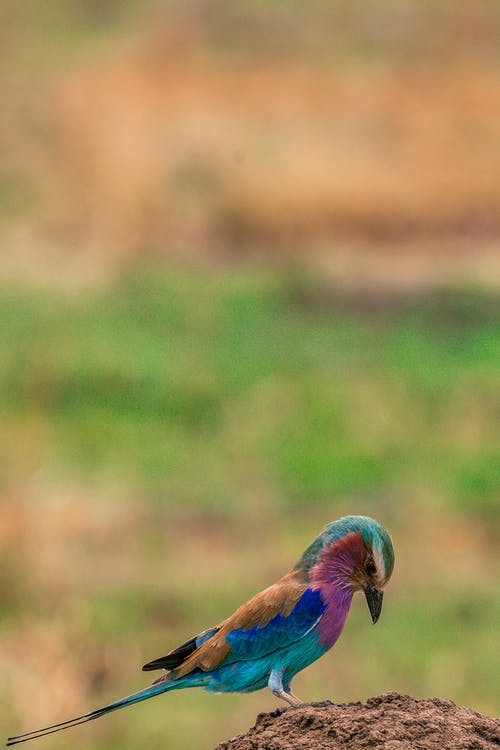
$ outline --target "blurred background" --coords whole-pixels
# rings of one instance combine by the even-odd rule
[[[325,523],[347,513],[367,513],[382,521],[393,535],[398,560],[380,621],[373,629],[365,602],[356,596],[345,632],[333,652],[298,676],[293,687],[303,699],[359,700],[389,690],[449,698],[490,714],[498,711],[498,531],[500,312],[499,10],[494,0],[414,0],[275,2],[63,0],[3,0],[0,11],[2,117],[0,121],[0,670],[0,721],[4,736],[68,718],[146,685],[139,666],[228,615],[236,605],[284,573]],[[119,748],[207,748],[248,728],[257,713],[277,704],[271,694],[212,696],[194,690],[165,696],[43,742],[44,747]]]

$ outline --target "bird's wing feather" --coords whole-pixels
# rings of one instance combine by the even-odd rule
[[[181,665],[185,660],[189,656],[206,641],[218,632],[218,628],[215,627],[204,631],[172,650],[166,655],[153,660],[142,666],[142,671],[149,671],[161,669],[171,670]]]
[[[225,636],[231,647],[231,651],[223,662],[228,663],[261,657],[287,646],[299,640],[311,630],[321,617],[326,607],[319,590],[307,587],[290,614],[284,615],[279,612],[265,625],[261,626],[256,624],[250,627],[241,627],[231,631]]]
[[[237,609],[235,613],[217,626],[216,632],[197,648],[174,670],[173,677],[180,678],[197,669],[209,672],[225,663],[258,658],[289,644],[299,639],[311,629],[321,616],[325,608],[320,592],[308,588],[308,583],[298,577],[296,571],[291,571],[272,586],[261,592]]]

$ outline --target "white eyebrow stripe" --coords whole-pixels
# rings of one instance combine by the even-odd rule
[[[385,581],[385,567],[383,557],[380,549],[376,548],[373,551],[373,556],[377,569],[377,581],[381,586]]]

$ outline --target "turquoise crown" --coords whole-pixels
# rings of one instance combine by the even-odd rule
[[[386,529],[376,520],[367,516],[352,515],[343,517],[328,524],[318,537],[307,547],[295,568],[308,570],[314,566],[321,552],[324,548],[341,539],[351,532],[360,532],[367,548],[381,553],[384,565],[385,580],[389,579],[392,573],[394,565],[394,551],[391,538]]]

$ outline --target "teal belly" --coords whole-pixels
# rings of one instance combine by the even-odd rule
[[[317,635],[312,631],[295,643],[282,649],[278,648],[274,652],[262,657],[226,664],[211,672],[195,675],[188,675],[185,679],[193,678],[191,684],[203,686],[207,691],[216,692],[250,692],[261,689],[267,686],[271,671],[284,669],[283,683],[285,687],[289,685],[293,677],[300,671],[319,658],[327,650],[319,642]]]

